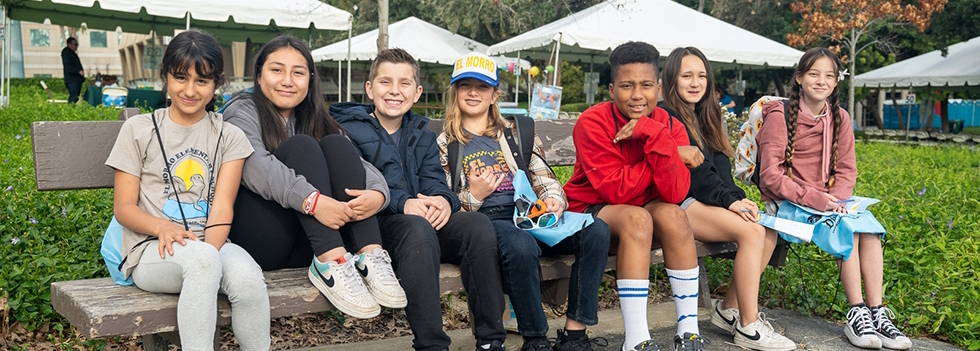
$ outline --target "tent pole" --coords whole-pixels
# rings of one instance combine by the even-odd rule
[[[560,58],[559,60],[561,46],[561,42],[562,34],[559,34],[559,38],[556,43],[555,60],[555,68],[553,79],[553,84],[551,85],[557,86],[557,81],[559,76],[560,66]]]
[[[338,89],[338,102],[342,102],[341,93],[342,95],[342,88],[343,84],[342,79],[343,68],[342,65],[343,61],[339,59],[338,64],[338,77],[337,81]]]
[[[4,53],[3,57],[4,73],[3,77],[5,81],[0,81],[0,84],[5,85],[3,97],[2,106],[5,107],[10,105],[10,97],[11,93],[10,91],[11,69],[11,52],[10,47],[12,42],[11,38],[10,27],[13,21],[9,18],[9,14],[5,11],[3,16],[4,20],[4,42],[3,47]]]
[[[353,17],[349,19],[348,38],[347,43],[348,41],[347,67],[347,88],[346,101],[351,101],[351,51],[352,31],[352,27]]]
[[[518,72],[521,72],[520,65],[521,65],[520,58],[520,50],[518,50],[517,53],[517,61],[515,65],[517,74],[516,73],[515,92],[515,101],[514,99],[515,104],[519,104],[519,95],[520,77],[520,73]]]
[[[7,25],[6,6],[0,5],[0,12],[2,12],[4,28],[4,44],[2,50],[2,56],[0,56],[0,61],[5,62],[9,51],[9,47],[6,43],[6,36],[8,36],[11,28]],[[0,107],[4,107],[6,100],[6,91],[3,84],[0,84],[0,99],[4,100],[0,102]],[[0,82],[3,82],[6,76],[7,72],[5,65],[0,65]]]
[[[188,10],[186,14],[186,21],[185,30],[190,30],[190,10]]]

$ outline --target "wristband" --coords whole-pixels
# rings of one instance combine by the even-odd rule
[[[212,224],[205,226],[205,230],[209,229],[213,227],[224,226],[230,226],[233,224],[231,223],[215,223],[217,224]]]
[[[303,212],[308,215],[312,215],[314,210],[316,201],[320,193],[316,190],[309,195],[308,195],[303,204]]]
[[[310,211],[310,215],[315,215],[315,209],[318,202],[319,195],[319,191],[314,199],[313,204]]]

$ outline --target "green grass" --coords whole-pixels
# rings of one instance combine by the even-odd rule
[[[889,231],[884,249],[885,265],[885,301],[898,315],[897,324],[910,335],[925,335],[949,341],[972,350],[980,350],[980,283],[977,278],[980,262],[980,154],[965,148],[904,146],[873,143],[856,145],[859,174],[855,194],[882,199],[870,209]],[[14,80],[11,106],[0,110],[0,188],[0,296],[7,298],[8,305],[3,314],[3,326],[18,322],[30,330],[49,328],[52,339],[65,340],[71,336],[69,324],[50,307],[50,282],[109,276],[99,253],[99,244],[111,214],[112,196],[109,189],[73,191],[39,192],[35,189],[29,124],[34,121],[69,120],[115,120],[117,109],[46,103],[47,97],[35,80]],[[837,320],[844,320],[846,303],[838,283],[836,263],[812,245],[795,245],[784,268],[766,270],[760,289],[762,306],[793,309]],[[711,286],[720,286],[731,278],[731,261],[708,259],[707,263]],[[65,99],[67,95],[61,82],[49,79],[48,83],[56,98]],[[572,171],[571,167],[555,167],[559,179],[566,182]],[[746,188],[750,198],[759,199],[756,189]],[[82,348],[98,347],[98,341],[90,342]]]

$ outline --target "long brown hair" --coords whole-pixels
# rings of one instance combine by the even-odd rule
[[[277,147],[288,139],[288,135],[283,124],[278,108],[264,95],[260,85],[262,69],[269,55],[281,49],[288,48],[293,48],[305,58],[310,75],[310,82],[306,96],[293,110],[293,116],[296,120],[296,133],[308,135],[319,141],[326,135],[342,133],[342,127],[330,115],[321,93],[320,80],[309,49],[296,37],[289,35],[281,35],[272,39],[261,48],[256,58],[254,69],[254,84],[251,96],[256,108],[259,118],[263,143],[268,151],[274,152]]]
[[[701,149],[708,148],[714,151],[723,153],[730,158],[734,156],[734,151],[722,126],[722,115],[720,106],[714,98],[714,90],[715,82],[710,64],[702,52],[694,46],[674,49],[667,58],[663,69],[662,82],[665,104],[678,112],[690,135]],[[681,97],[677,81],[681,68],[683,58],[689,56],[695,56],[700,59],[706,70],[706,82],[703,95],[693,108]]]
[[[801,88],[800,81],[805,73],[810,70],[817,60],[824,57],[829,58],[834,64],[835,76],[839,76],[840,61],[831,50],[821,47],[808,49],[800,60],[794,73],[792,87],[789,96],[788,111],[785,110],[788,140],[785,155],[785,160],[787,167],[787,176],[792,177],[792,161],[795,147],[796,125],[800,108]],[[835,182],[837,160],[839,159],[838,150],[838,142],[842,119],[838,105],[839,99],[839,83],[835,85],[827,100],[829,109],[833,117],[833,137],[830,166],[831,166],[827,187],[832,188]],[[818,110],[812,113],[819,113]]]
[[[458,105],[458,87],[459,81],[449,86],[446,95],[446,113],[444,117],[443,131],[446,135],[448,142],[458,141],[463,144],[468,143],[470,138],[463,130],[462,123],[462,113]],[[492,103],[489,107],[488,114],[488,126],[481,135],[492,138],[497,138],[503,130],[505,126],[505,122],[496,103]],[[494,87],[494,94],[498,91],[499,87]]]

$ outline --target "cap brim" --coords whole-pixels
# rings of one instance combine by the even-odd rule
[[[451,78],[450,84],[453,84],[462,79],[468,78],[472,78],[486,83],[494,87],[498,85],[497,81],[483,74],[475,72],[464,72],[455,77]]]

